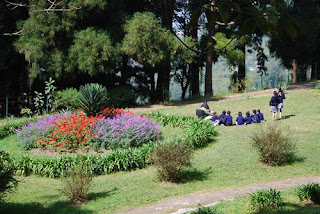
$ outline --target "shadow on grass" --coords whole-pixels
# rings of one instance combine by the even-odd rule
[[[320,205],[306,204],[298,204],[288,203],[284,203],[284,207],[278,210],[275,210],[267,212],[263,212],[265,214],[320,214]],[[260,214],[261,212],[255,212],[252,214]]]
[[[0,213],[7,214],[58,214],[56,213],[63,214],[90,214],[94,213],[93,211],[86,209],[83,208],[79,206],[72,206],[62,201],[60,201],[53,204],[48,207],[44,207],[42,204],[38,203],[22,203],[24,204],[16,203],[0,203]]]
[[[211,167],[210,167],[206,169],[202,171],[201,171],[197,169],[186,170],[182,170],[179,174],[181,179],[179,183],[184,183],[197,181],[201,181],[206,180],[208,179],[208,175],[212,173]]]
[[[297,116],[294,114],[291,115],[288,115],[282,116],[281,120],[288,119],[291,117]]]
[[[95,200],[100,198],[104,198],[113,194],[118,190],[117,188],[113,188],[113,189],[109,191],[97,192],[90,193],[88,194],[88,198],[89,202],[91,200]]]

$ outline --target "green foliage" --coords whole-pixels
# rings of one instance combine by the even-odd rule
[[[39,115],[41,115],[43,113],[44,101],[44,97],[42,93],[35,91],[34,92],[36,96],[33,98],[35,109],[36,107],[35,113]]]
[[[101,73],[107,71],[107,64],[115,60],[115,49],[112,45],[111,40],[106,32],[96,30],[90,27],[85,30],[80,31],[75,34],[74,44],[70,47],[69,52],[69,64],[68,71],[73,72],[74,68],[78,68],[80,71],[85,72],[92,76],[99,72]]]
[[[138,168],[142,168],[151,163],[150,162],[149,158],[154,148],[154,145],[148,145],[144,145],[138,148],[130,149],[118,149],[109,154],[103,155],[70,155],[60,156],[52,158],[37,158],[30,156],[24,156],[18,157],[14,159],[14,164],[17,170],[16,172],[18,175],[22,175],[27,176],[32,174],[37,175],[44,176],[52,178],[65,176],[67,172],[82,163],[86,166],[89,172],[95,175],[107,174],[112,172],[125,171]]]
[[[20,112],[21,115],[23,116],[27,116],[31,117],[32,113],[31,109],[27,108],[22,108]]]
[[[185,133],[185,141],[190,144],[191,148],[201,148],[214,141],[214,140],[217,135],[215,128],[210,121],[205,121],[194,117],[186,116],[181,116],[161,114],[160,111],[156,113],[152,113],[148,114],[151,118],[159,123],[163,126],[174,127],[183,128]]]
[[[90,173],[85,165],[81,163],[78,163],[80,164],[76,167],[68,171],[66,177],[62,178],[63,185],[63,189],[61,189],[61,192],[67,196],[70,203],[77,205],[86,202],[88,193],[91,187],[92,183],[92,178],[94,177]]]
[[[217,210],[212,209],[209,207],[205,207],[200,206],[197,210],[190,213],[191,214],[219,214],[220,212],[215,211]]]
[[[79,93],[80,91],[79,101],[79,105],[82,110],[87,114],[87,116],[93,115],[94,116],[98,113],[100,113],[107,105],[108,100],[108,96],[107,89],[103,86],[96,83],[91,83],[83,86],[80,86]]]
[[[130,89],[130,88],[124,86],[120,86],[113,89],[109,90],[108,96],[109,94],[109,100],[108,104],[110,107],[121,108],[131,107],[135,105],[136,96],[134,94]]]
[[[315,204],[320,204],[320,186],[319,184],[311,183],[310,184],[304,185],[298,188],[297,191],[297,196],[299,197],[300,201],[304,201],[304,200],[308,201],[312,201]]]
[[[152,154],[152,159],[157,169],[158,178],[160,181],[164,181],[177,182],[179,178],[179,174],[180,170],[184,167],[191,166],[191,161],[192,149],[188,145],[178,141],[176,142],[170,141],[170,142],[158,145],[158,146],[154,151],[153,156]]]
[[[154,67],[158,63],[162,61],[168,53],[174,50],[174,38],[172,34],[165,29],[161,27],[160,23],[154,14],[150,12],[146,12],[142,13],[138,12],[134,14],[132,19],[127,22],[124,28],[126,34],[123,40],[122,47],[122,51],[123,51],[130,56],[134,57],[139,63],[148,65]]]
[[[260,190],[253,193],[249,196],[251,208],[260,212],[262,212],[270,210],[278,209],[283,206],[283,201],[282,194],[281,192],[276,190],[277,189],[270,189],[268,190]]]
[[[21,119],[11,119],[3,125],[0,126],[0,139],[2,139],[8,136],[13,133],[16,129],[18,129],[27,124],[31,121],[35,120],[33,119],[27,118],[23,118]]]
[[[290,137],[286,135],[281,127],[273,124],[268,126],[265,130],[261,129],[253,134],[251,137],[253,147],[255,147],[259,152],[261,161],[267,164],[272,165],[282,165],[288,163],[294,159],[295,155],[295,145],[291,141]]]
[[[48,81],[45,81],[45,93],[47,101],[46,106],[47,104],[46,108],[47,110],[51,110],[53,106],[53,100],[54,102],[53,98],[54,100],[53,92],[54,92],[56,88],[56,87],[52,84],[56,81],[51,78],[53,77],[50,77]]]
[[[12,191],[12,189],[16,187],[18,183],[16,179],[13,177],[15,170],[12,160],[8,153],[7,153],[4,151],[0,150],[0,201],[2,200],[6,193]]]
[[[67,110],[72,109],[70,110],[76,109],[79,107],[79,103],[78,100],[80,95],[79,91],[73,88],[68,88],[60,91],[56,91],[54,95],[55,99],[54,105],[54,109],[59,110]]]
[[[314,88],[317,89],[318,89],[320,93],[320,84],[319,84]]]

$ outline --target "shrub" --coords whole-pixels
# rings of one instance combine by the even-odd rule
[[[12,191],[12,189],[16,187],[17,185],[17,181],[13,176],[13,175],[15,171],[14,165],[11,158],[10,158],[9,154],[1,150],[0,151],[0,201],[2,200],[6,193]]]
[[[55,121],[66,116],[70,114],[69,112],[66,112],[62,114],[49,115],[42,118],[37,119],[35,122],[31,122],[28,124],[15,131],[15,134],[18,138],[18,144],[23,148],[28,150],[29,149],[35,148],[39,146],[36,142],[39,139],[46,137],[48,134]]]
[[[80,94],[79,91],[73,88],[68,88],[60,91],[56,91],[54,97],[55,97],[54,108],[54,109],[58,110],[67,109],[71,109],[71,110],[80,108],[79,107],[79,98]]]
[[[13,133],[15,130],[20,128],[27,124],[34,119],[26,118],[22,118],[24,119],[11,119],[3,125],[0,126],[0,139],[2,139]]]
[[[101,117],[88,117],[82,112],[78,112],[76,113],[72,113],[71,115],[63,117],[53,122],[53,125],[51,129],[49,129],[50,134],[51,135],[36,139],[35,142],[39,143],[42,147],[46,147],[61,150],[75,150],[79,148],[83,149],[88,146],[95,136],[92,132],[92,128],[95,123],[101,119]]]
[[[318,184],[313,183],[305,185],[304,185],[298,188],[297,190],[297,194],[300,200],[301,201],[308,200],[306,201],[311,201],[315,204],[320,204],[320,185]]]
[[[94,127],[94,133],[97,135],[95,139],[93,144],[95,148],[103,147],[106,148],[122,148],[137,147],[143,144],[160,139],[160,134],[159,125],[155,122],[150,119],[140,115],[122,114],[116,116],[112,118],[108,118],[100,120]]]
[[[190,213],[191,214],[218,214],[221,212],[218,212],[215,210],[208,207],[203,207],[199,206],[197,210]]]
[[[261,129],[257,132],[255,132],[251,138],[253,147],[255,147],[259,152],[261,161],[270,165],[282,165],[289,162],[293,160],[295,152],[295,147],[288,136],[284,133],[281,127],[273,125],[273,126],[269,125],[265,130]]]
[[[314,88],[317,89],[320,91],[320,84],[319,84]]]
[[[80,87],[79,91],[80,91],[79,101],[79,105],[82,110],[89,116],[93,115],[94,116],[98,113],[100,113],[103,109],[107,105],[108,99],[107,89],[103,86],[96,83],[91,83]]]
[[[170,142],[168,143],[159,145],[155,150],[153,154],[152,159],[157,169],[158,179],[161,181],[165,181],[176,182],[179,178],[179,174],[180,170],[184,167],[191,166],[191,162],[192,150],[189,146],[180,142]]]
[[[254,193],[250,194],[249,199],[250,199],[250,203],[253,210],[257,210],[260,212],[277,209],[281,207],[283,205],[283,201],[282,194],[281,192],[274,189],[269,189],[271,190],[261,190],[257,191]]]
[[[125,108],[130,107],[135,105],[136,96],[134,94],[130,89],[130,88],[124,86],[120,86],[113,89],[109,90],[109,97],[110,99],[108,104],[110,105],[108,106],[114,106],[120,108]]]
[[[92,176],[87,168],[83,163],[79,163],[78,167],[74,168],[71,170],[67,172],[67,176],[62,179],[63,184],[64,188],[60,190],[62,191],[61,192],[67,196],[69,200],[72,204],[80,204],[84,203],[87,199],[87,195],[90,189],[92,182]]]

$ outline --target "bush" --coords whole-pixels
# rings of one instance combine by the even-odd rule
[[[118,149],[109,154],[99,156],[91,155],[69,155],[59,156],[51,158],[35,158],[32,156],[23,156],[13,159],[17,174],[19,175],[28,176],[32,174],[37,175],[44,176],[52,178],[61,177],[65,176],[67,171],[68,171],[79,165],[79,163],[83,163],[92,174],[97,175],[105,174],[113,172],[123,171],[127,171],[133,169],[142,168],[150,164],[150,160],[149,160],[155,145],[149,144],[138,148],[128,149]]]
[[[134,94],[130,89],[130,88],[124,86],[120,86],[113,89],[109,90],[109,103],[108,101],[109,106],[114,106],[120,108],[124,108],[131,107],[135,105],[136,96]]]
[[[190,213],[191,214],[218,214],[221,212],[218,212],[215,210],[208,207],[198,207],[198,208],[197,210]]]
[[[297,190],[297,194],[301,202],[305,200],[307,201],[311,201],[315,204],[320,204],[320,185],[318,184],[312,183],[310,184],[304,185],[298,188]]]
[[[21,118],[17,119],[9,119],[9,121],[5,123],[6,124],[0,126],[0,139],[2,139],[12,134],[15,130],[20,128],[27,124],[34,119],[26,118],[19,119]]]
[[[78,167],[73,168],[72,170],[68,171],[66,176],[62,180],[64,188],[60,190],[62,191],[61,192],[67,196],[69,201],[73,204],[81,204],[87,201],[87,195],[91,187],[92,181],[92,175],[85,165],[83,163],[79,163]]]
[[[112,118],[101,119],[94,127],[94,132],[97,136],[95,138],[93,144],[95,148],[105,147],[103,148],[122,148],[137,147],[149,142],[158,140],[161,136],[158,124],[150,119],[140,115],[122,114],[116,116]]]
[[[281,127],[273,125],[272,127],[271,125],[266,128],[266,130],[260,129],[260,131],[254,133],[252,137],[251,136],[252,141],[252,145],[259,151],[261,161],[270,165],[282,165],[289,162],[293,160],[295,155],[295,147],[288,136],[284,133]]]
[[[38,145],[37,142],[38,140],[44,138],[49,135],[50,129],[53,125],[55,121],[66,116],[71,113],[67,112],[66,112],[62,114],[48,115],[43,118],[39,118],[34,122],[30,122],[29,124],[25,125],[19,129],[18,129],[14,132],[18,139],[18,144],[23,148],[27,150],[39,147],[39,143]]]
[[[317,89],[320,91],[320,84],[319,84],[314,88]]]
[[[158,178],[160,181],[164,181],[177,182],[179,178],[179,174],[180,170],[184,167],[191,166],[191,161],[190,161],[192,153],[192,149],[187,145],[180,142],[170,142],[168,143],[159,145],[155,150],[152,156],[152,159],[157,169]]]
[[[73,88],[68,88],[60,91],[56,91],[54,95],[55,100],[54,105],[54,109],[57,110],[67,109],[70,110],[78,109],[79,107],[79,98],[80,94],[78,90]]]
[[[5,151],[0,150],[0,201],[2,200],[6,193],[12,191],[12,189],[16,187],[17,185],[17,181],[13,176],[15,170],[13,162],[8,153],[4,152]]]
[[[107,106],[108,98],[107,89],[103,86],[96,83],[91,83],[80,87],[79,91],[80,91],[79,101],[79,105],[82,110],[89,116],[93,115],[94,116],[99,113]]]
[[[282,194],[281,192],[274,189],[269,189],[271,190],[261,190],[257,191],[254,193],[250,194],[249,199],[250,199],[250,203],[253,210],[258,210],[256,211],[262,212],[270,210],[278,209],[279,208],[283,205],[283,201]]]

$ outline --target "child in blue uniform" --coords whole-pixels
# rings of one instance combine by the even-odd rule
[[[213,118],[212,116],[211,120],[214,126],[217,126],[219,123],[219,115],[218,117],[217,112],[214,112],[213,114]]]
[[[255,109],[254,108],[253,113],[251,116],[253,122],[256,123],[260,123],[260,120],[258,115]]]
[[[272,119],[273,121],[277,120],[277,118],[278,106],[280,102],[279,100],[277,91],[274,91],[273,95],[270,100],[269,104],[270,106],[270,112],[272,112]]]
[[[237,119],[236,117],[236,122],[235,122],[237,126],[244,126],[245,124],[245,119],[242,115],[242,112],[239,112],[238,115]]]
[[[282,110],[284,106],[283,104],[283,100],[286,99],[285,96],[285,94],[281,88],[282,87],[278,87],[277,89],[278,93],[279,103],[277,107],[279,111],[279,117],[281,120],[282,116]]]
[[[219,125],[224,125],[225,123],[226,112],[227,111],[223,110],[221,115],[219,117]]]
[[[260,112],[260,109],[257,109],[258,114],[257,112],[257,114],[259,118],[260,122],[265,122],[264,116],[263,113]]]
[[[233,119],[231,115],[231,111],[227,111],[227,114],[225,118],[225,126],[232,126],[233,124]]]
[[[252,119],[250,115],[250,112],[246,112],[245,123],[247,125],[251,124],[252,123]]]

